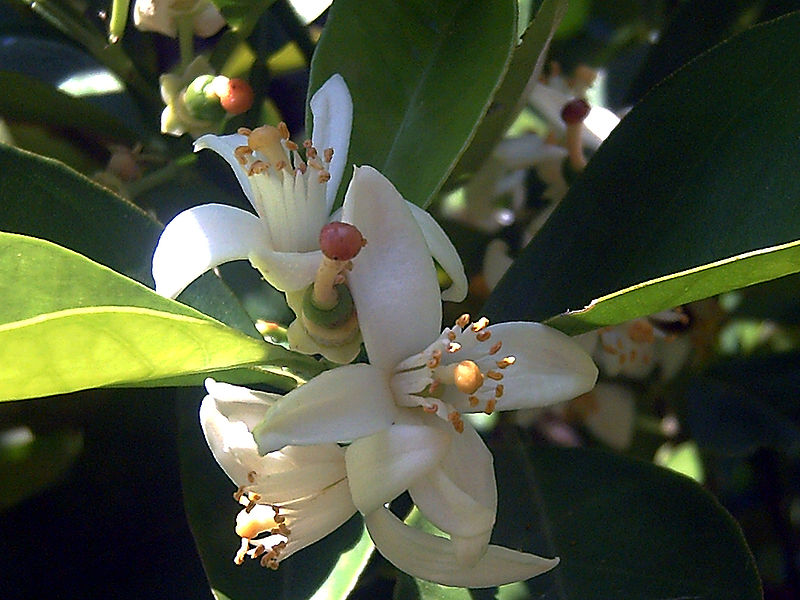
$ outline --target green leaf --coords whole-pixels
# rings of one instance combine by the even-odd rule
[[[7,119],[45,125],[56,128],[69,130],[70,135],[82,137],[92,136],[96,141],[114,141],[126,143],[131,145],[137,141],[137,135],[127,127],[124,123],[83,99],[73,97],[36,79],[12,71],[0,71],[0,87],[5,91],[0,97],[0,115]]]
[[[186,373],[195,373],[285,359],[294,355],[285,349],[256,340],[189,307],[160,296],[150,289],[80,255],[46,241],[8,233],[0,233],[0,295],[5,299],[0,311],[0,397],[6,400],[42,396],[107,385],[162,379]]]
[[[516,2],[511,0],[488,2],[477,0],[454,2],[447,0],[368,2],[356,0],[337,0],[330,10],[326,26],[312,61],[310,95],[334,73],[341,73],[349,87],[354,101],[353,129],[348,164],[373,166],[384,174],[408,200],[425,207],[444,182],[473,135],[479,120],[486,111],[506,69],[516,38]]]
[[[800,191],[800,154],[798,150],[800,98],[786,83],[800,78],[800,40],[795,34],[800,26],[800,14],[794,14],[748,30],[709,51],[658,85],[623,120],[591,160],[584,174],[506,275],[490,299],[486,312],[493,318],[543,320],[567,309],[577,310],[601,298],[590,310],[552,323],[573,332],[630,319],[740,286],[800,271],[796,245],[800,232],[800,212],[795,209]],[[775,56],[792,57],[776,62]]]
[[[0,229],[45,239],[74,250],[148,286],[152,286],[151,258],[162,229],[161,225],[137,207],[58,162],[0,144]],[[206,313],[255,337],[259,337],[250,318],[230,291],[213,274],[207,274],[192,284],[181,296],[181,300]]]
[[[561,562],[552,572],[527,581],[530,597],[542,600],[605,600],[609,598],[648,600],[655,598],[696,598],[706,600],[756,600],[762,598],[756,568],[737,524],[709,493],[690,479],[662,468],[609,453],[580,449],[525,447],[516,434],[508,431],[506,436],[491,442],[500,490],[498,519],[492,541],[546,556],[560,556]],[[480,599],[491,595],[473,592]]]
[[[325,581],[317,590],[310,600],[345,600],[356,586],[358,579],[370,560],[374,550],[374,546],[367,530],[363,526],[360,538],[354,547],[340,555],[333,570]]]
[[[249,600],[256,598],[299,600],[312,597],[318,588],[332,576],[331,572],[341,554],[358,544],[356,548],[364,549],[359,539],[364,529],[359,517],[353,518],[328,536],[300,551],[282,562],[277,571],[270,570],[249,559],[241,566],[234,565],[233,558],[242,542],[234,532],[236,514],[243,508],[231,496],[237,489],[216,463],[198,426],[198,399],[195,394],[193,398],[182,398],[178,405],[179,427],[179,445],[182,479],[187,516],[211,586],[218,598],[226,597],[231,600]]]
[[[547,48],[567,8],[567,0],[545,0],[524,33],[521,42],[515,48],[507,71],[497,91],[468,148],[463,154],[449,178],[447,187],[451,187],[462,177],[478,169],[488,157],[494,147],[525,105],[531,82],[535,83],[543,66]]]
[[[276,0],[212,0],[224,17],[229,26],[235,31],[244,37],[248,36],[252,31],[261,16]]]

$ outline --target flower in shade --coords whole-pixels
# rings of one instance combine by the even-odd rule
[[[466,314],[440,334],[441,302],[434,265],[407,205],[390,194],[375,193],[345,203],[343,216],[370,240],[348,278],[370,364],[346,365],[321,374],[276,402],[252,431],[261,453],[271,453],[286,446],[349,442],[344,452],[346,470],[354,504],[365,517],[367,527],[380,552],[402,570],[442,584],[469,587],[492,586],[531,577],[554,567],[558,561],[488,545],[496,516],[497,496],[492,455],[463,414],[544,406],[569,399],[591,390],[598,371],[588,355],[568,337],[541,324],[520,322],[489,325],[485,318],[472,323]],[[448,539],[408,528],[384,507],[406,489],[424,517],[448,535]]]
[[[206,135],[196,141],[195,149],[207,148],[216,152],[230,164],[255,213],[220,204],[207,204],[194,207],[178,215],[165,228],[153,257],[153,273],[158,293],[174,298],[192,281],[211,268],[228,261],[248,259],[270,284],[287,294],[289,305],[300,315],[303,294],[316,279],[323,257],[319,241],[321,229],[331,220],[341,220],[338,213],[330,214],[345,167],[352,119],[352,101],[343,77],[334,74],[313,96],[310,103],[314,124],[312,139],[305,143],[305,160],[283,124],[277,128],[266,126],[225,136]],[[414,216],[414,230],[423,234],[421,242],[428,257],[433,257],[446,275],[449,285],[442,293],[443,299],[459,301],[466,295],[467,283],[460,260],[452,244],[437,223],[426,211],[403,201]],[[337,362],[349,362],[357,354],[360,342],[357,336],[336,345],[319,339],[299,322],[289,329],[289,341],[293,348],[308,353],[318,352]],[[395,188],[375,169],[365,166],[356,170],[345,195],[344,213],[349,215],[348,206],[359,200],[360,210],[372,211],[369,200],[375,189],[403,200]],[[346,281],[349,266],[345,261],[340,278]],[[367,243],[379,245],[381,240],[367,238]]]

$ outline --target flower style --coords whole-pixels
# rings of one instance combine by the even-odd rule
[[[136,0],[133,10],[134,26],[143,31],[153,31],[172,37],[176,37],[178,28],[177,21],[182,18],[191,19],[195,35],[206,38],[214,35],[226,24],[224,18],[210,0]]]
[[[492,455],[463,414],[542,406],[572,398],[592,389],[598,372],[588,355],[564,334],[536,323],[506,323],[490,326],[484,318],[472,324],[466,314],[439,335],[441,304],[434,266],[406,203],[388,193],[356,198],[345,204],[343,216],[370,240],[350,275],[350,289],[359,314],[361,329],[370,364],[346,365],[321,374],[276,402],[253,432],[260,451],[267,453],[289,446],[351,441],[345,451],[346,471],[355,507],[365,516],[367,527],[380,552],[402,570],[442,584],[469,587],[491,586],[532,577],[553,567],[558,562],[489,545],[498,505]],[[449,535],[448,539],[409,529],[383,507],[406,489],[425,517]]]
[[[183,212],[167,225],[153,257],[153,274],[158,292],[174,298],[192,281],[211,268],[228,261],[248,259],[274,287],[287,293],[288,304],[300,316],[304,291],[314,282],[323,259],[319,244],[320,230],[330,219],[338,220],[339,214],[330,215],[347,159],[353,107],[349,92],[342,76],[334,75],[315,93],[310,102],[314,123],[312,139],[305,143],[306,157],[303,161],[285,126],[242,130],[238,134],[223,136],[206,135],[197,140],[194,149],[208,148],[220,154],[231,166],[256,214],[233,207],[217,204],[200,205]],[[441,228],[427,212],[408,203],[416,222],[409,225],[423,232],[423,244],[453,283],[441,293],[443,299],[458,301],[466,296],[466,277],[455,249]],[[295,321],[289,330],[289,345],[303,353],[320,353],[337,362],[348,362],[354,358],[360,346],[359,336],[336,345],[310,336],[303,324]],[[357,198],[367,200],[376,189],[401,196],[376,169],[364,166],[356,170],[347,190],[344,209]],[[368,243],[380,245],[382,240],[366,238]],[[372,210],[363,201],[364,210]]]
[[[200,419],[204,434],[215,459],[238,488],[234,498],[244,506],[236,520],[236,532],[242,539],[242,545],[234,560],[241,565],[246,556],[260,560],[262,565],[275,569],[281,560],[324,537],[349,519],[357,511],[352,502],[346,476],[343,450],[336,444],[285,447],[279,451],[260,456],[250,430],[263,418],[264,413],[280,396],[226,384],[206,379],[207,394],[201,406]]]

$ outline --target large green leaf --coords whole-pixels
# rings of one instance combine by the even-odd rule
[[[137,207],[58,162],[0,144],[0,229],[45,239],[69,248],[149,286],[154,285],[150,271],[152,254],[162,229],[161,225]],[[190,286],[181,296],[181,300],[208,314],[253,336],[258,337],[252,321],[230,291],[214,275],[205,275]]]
[[[186,373],[197,373],[290,358],[294,355],[283,348],[254,339],[187,306],[165,298],[136,282],[69,250],[46,241],[10,233],[0,233],[0,295],[4,300],[0,314],[0,398],[6,400],[48,395],[107,385],[162,379]]]
[[[387,2],[362,2],[358,0],[337,0],[332,7],[312,63],[310,90],[312,94],[334,73],[340,73],[348,83],[354,102],[353,128],[348,163],[373,166],[387,176],[407,199],[425,207],[445,180],[473,136],[479,120],[486,111],[501,80],[517,37],[515,1],[396,0]]]
[[[567,8],[567,0],[545,0],[539,8],[534,18],[525,30],[521,41],[515,48],[507,71],[498,89],[486,114],[482,120],[469,147],[464,153],[450,176],[448,183],[457,183],[460,178],[478,169],[488,157],[494,147],[525,105],[526,97],[530,85],[535,82],[543,66],[547,48]]]
[[[41,124],[56,128],[69,129],[71,135],[91,136],[98,141],[114,141],[132,144],[137,140],[137,136],[124,123],[83,99],[70,96],[47,84],[22,74],[8,71],[0,71],[0,86],[5,91],[0,97],[0,113],[5,119]]]
[[[491,442],[500,490],[498,519],[493,541],[548,556],[558,555],[562,562],[550,573],[528,581],[529,597],[544,600],[605,600],[611,598],[650,600],[657,598],[691,598],[701,600],[760,600],[758,573],[737,524],[711,495],[690,479],[667,470],[610,453],[589,450],[526,447],[515,433],[508,434]],[[493,597],[482,592],[472,592],[477,598]]]
[[[796,152],[800,128],[800,98],[786,82],[800,78],[800,15],[796,13],[744,32],[698,58],[653,89],[624,119],[591,160],[582,178],[573,186],[567,197],[505,276],[490,299],[487,312],[495,318],[544,320],[568,309],[577,310],[598,298],[605,298],[604,315],[597,318],[603,302],[571,318],[570,332],[622,321],[732,288],[799,271],[795,243],[800,237],[800,213],[795,206],[800,193],[800,153]],[[631,293],[616,293],[631,288]]]

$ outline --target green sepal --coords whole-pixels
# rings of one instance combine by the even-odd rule
[[[333,308],[326,310],[317,306],[313,299],[313,284],[306,289],[303,299],[303,314],[304,320],[309,321],[318,326],[328,329],[334,329],[339,327],[346,323],[352,316],[355,310],[353,300],[349,288],[343,283],[334,286],[339,298],[338,302]]]

